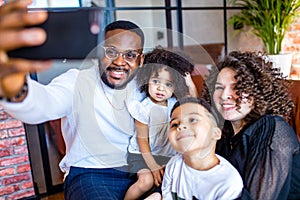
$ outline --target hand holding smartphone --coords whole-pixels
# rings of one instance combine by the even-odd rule
[[[95,58],[100,56],[97,50],[93,50],[97,45],[101,43],[103,39],[104,15],[103,9],[99,7],[91,7],[87,8],[54,8],[48,9],[48,19],[42,24],[37,26],[44,29],[47,34],[47,39],[45,43],[39,46],[28,47],[24,47],[7,52],[9,57],[14,57],[30,59],[83,59],[87,57]],[[29,12],[34,12],[36,9],[29,9]]]

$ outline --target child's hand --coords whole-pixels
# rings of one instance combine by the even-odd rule
[[[151,171],[153,176],[154,182],[154,183],[157,187],[161,185],[163,178],[164,173],[164,169],[165,168],[161,167],[160,168],[154,171]]]
[[[199,95],[196,87],[193,81],[190,73],[188,72],[186,72],[185,75],[184,79],[185,78],[186,85],[188,86],[189,90],[189,94],[194,97],[199,97]]]

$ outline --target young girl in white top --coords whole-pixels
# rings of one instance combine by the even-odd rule
[[[176,153],[169,143],[168,138],[169,118],[171,110],[177,99],[190,94],[190,90],[196,96],[195,88],[190,75],[194,67],[188,60],[177,54],[160,48],[156,48],[151,52],[146,54],[144,64],[137,74],[137,82],[140,88],[140,91],[146,94],[146,98],[142,102],[136,101],[131,102],[128,109],[135,120],[136,128],[136,136],[133,136],[130,142],[128,160],[131,172],[137,175],[138,180],[129,189],[126,194],[125,199],[138,199],[145,193],[155,186],[160,186],[163,178],[164,171],[164,167],[171,157],[175,155]],[[148,198],[158,196],[158,199],[162,198],[158,189]]]

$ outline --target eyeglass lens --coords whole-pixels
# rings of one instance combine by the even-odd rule
[[[106,57],[108,57],[110,59],[115,59],[120,55],[118,54],[122,54],[124,59],[130,62],[131,62],[135,61],[139,54],[139,53],[133,50],[127,50],[123,52],[119,52],[116,48],[112,47],[102,47],[104,48]]]

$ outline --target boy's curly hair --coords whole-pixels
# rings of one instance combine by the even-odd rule
[[[245,120],[247,123],[255,121],[263,115],[267,114],[274,115],[280,115],[284,117],[288,117],[294,106],[293,102],[290,96],[289,89],[290,84],[282,74],[279,68],[273,66],[273,63],[267,60],[268,56],[260,52],[244,52],[234,51],[225,57],[223,61],[218,64],[218,70],[221,71],[222,69],[227,67],[233,69],[236,73],[235,78],[237,82],[235,86],[236,93],[239,97],[237,100],[237,105],[240,106],[242,99],[242,94],[248,94],[248,100],[253,99],[253,110],[246,116]],[[209,97],[208,92],[212,95],[214,92],[214,87],[217,78],[216,73],[212,73],[207,80],[207,85],[203,95],[207,98]]]
[[[177,53],[158,47],[152,51],[146,54],[145,55],[144,63],[142,68],[138,72],[136,77],[137,81],[139,87],[141,92],[145,92],[147,96],[151,96],[148,91],[148,86],[149,80],[154,72],[157,76],[159,71],[165,68],[170,73],[172,80],[174,84],[174,95],[176,98],[180,98],[189,94],[189,91],[184,78],[186,72],[191,73],[194,69],[194,65],[187,59],[181,56],[179,52]]]

